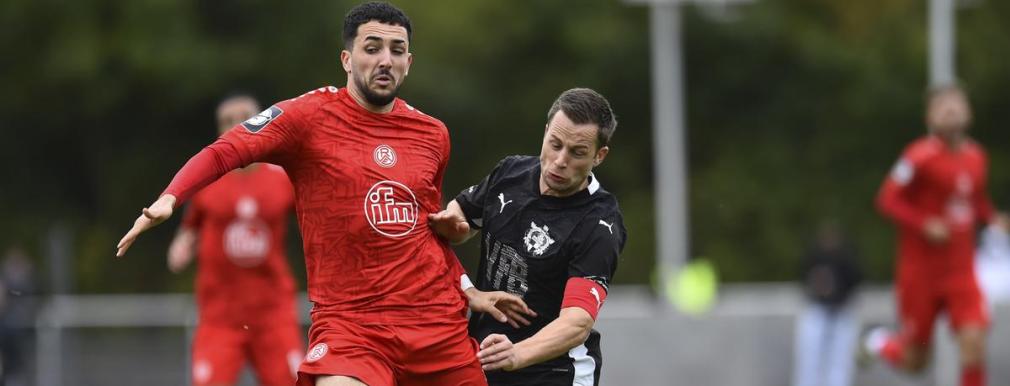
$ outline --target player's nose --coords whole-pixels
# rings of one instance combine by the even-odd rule
[[[390,50],[386,49],[381,51],[378,64],[380,68],[388,68],[392,66],[392,56]]]

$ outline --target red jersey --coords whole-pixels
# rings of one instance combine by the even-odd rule
[[[367,323],[387,323],[429,321],[445,316],[456,320],[466,307],[459,287],[458,262],[447,245],[427,226],[427,215],[441,210],[441,184],[450,146],[447,129],[441,122],[396,99],[390,113],[373,113],[358,105],[345,89],[324,87],[273,106],[225,133],[219,140],[191,159],[165,192],[183,199],[191,192],[229,169],[262,160],[284,166],[295,188],[296,210],[304,243],[309,297],[317,306],[338,312],[344,317]]]
[[[251,170],[242,170],[229,173],[195,195],[183,219],[183,227],[198,231],[198,271],[196,281],[196,293],[201,323],[232,326],[237,325],[262,324],[283,316],[286,320],[295,316],[295,285],[286,260],[285,243],[287,218],[293,207],[293,191],[285,172],[275,165],[255,165]]]
[[[877,197],[877,204],[882,213],[896,222],[899,233],[899,266],[909,267],[918,266],[936,273],[972,273],[975,237],[975,226],[981,221],[988,222],[993,214],[992,205],[986,192],[987,174],[987,160],[984,150],[975,142],[967,140],[957,149],[953,149],[937,136],[928,135],[915,141],[908,146],[884,183]],[[923,233],[923,226],[926,220],[935,217],[946,223],[951,235],[946,243],[934,244],[927,240]]]

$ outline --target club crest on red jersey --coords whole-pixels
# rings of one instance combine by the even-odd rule
[[[385,180],[378,182],[371,187],[365,197],[364,204],[364,210],[366,218],[372,228],[377,232],[385,236],[395,238],[401,237],[410,233],[416,225],[418,208],[416,197],[408,187],[398,182]]]
[[[393,148],[385,144],[381,144],[374,149],[373,154],[373,159],[376,164],[382,167],[387,168],[391,168],[396,164],[397,160],[397,155]]]
[[[266,127],[271,122],[283,114],[283,110],[275,105],[244,121],[241,125],[251,133],[255,133]]]
[[[306,355],[305,361],[310,363],[318,360],[325,356],[328,352],[328,345],[325,343],[317,343]]]

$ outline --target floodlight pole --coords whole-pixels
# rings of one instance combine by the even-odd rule
[[[662,285],[668,285],[687,260],[689,251],[689,233],[687,195],[687,179],[683,85],[683,65],[681,41],[681,10],[679,4],[669,2],[650,4],[651,57],[654,173],[654,201],[656,210],[657,268]],[[662,296],[668,296],[668,291],[660,291]]]
[[[681,26],[681,5],[692,2],[723,6],[733,3],[748,2],[752,0],[624,0],[629,4],[649,6],[650,12],[650,52],[651,56],[654,171],[654,195],[656,223],[657,270],[662,287],[668,285],[687,261],[690,248],[689,244],[687,156],[685,128],[683,68]],[[668,291],[660,291],[663,297],[669,297]]]
[[[929,56],[930,86],[934,87],[953,84],[956,80],[956,73],[954,57],[955,49],[954,39],[955,33],[954,0],[929,0],[929,37],[930,47]]]

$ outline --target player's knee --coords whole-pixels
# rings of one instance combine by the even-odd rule
[[[368,386],[368,385],[358,380],[357,378],[345,376],[321,376],[316,378],[315,386]]]
[[[985,344],[985,339],[984,332],[980,329],[973,329],[960,332],[958,337],[960,349],[961,362],[967,365],[976,365],[982,362],[984,358]]]

